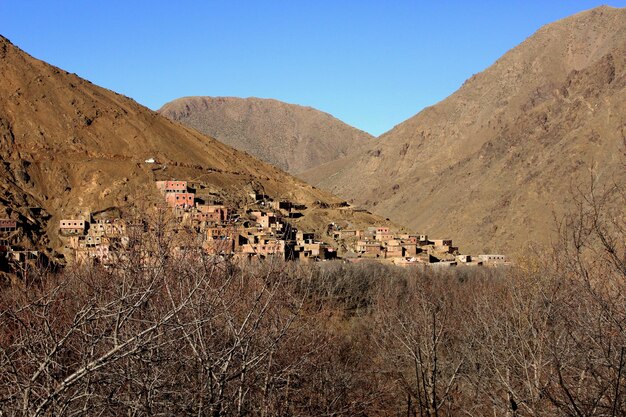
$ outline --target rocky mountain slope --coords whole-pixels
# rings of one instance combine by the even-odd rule
[[[373,139],[370,135],[346,124],[326,113],[311,108],[286,103],[271,99],[223,97],[184,97],[165,104],[158,112],[171,119],[193,128],[239,150],[247,152],[288,172],[296,174],[327,162],[346,156],[353,148],[361,146]]]
[[[332,221],[345,220],[358,226],[382,221],[366,212],[355,212],[349,209],[334,210],[332,205],[341,202],[337,197],[316,189],[274,167],[191,129],[169,120],[126,97],[94,85],[81,78],[29,56],[4,38],[0,37],[0,173],[0,218],[7,217],[18,220],[20,228],[24,231],[23,246],[37,248],[53,257],[61,243],[58,237],[59,219],[85,218],[87,213],[113,208],[124,211],[146,208],[159,199],[154,180],[181,179],[207,184],[209,192],[224,203],[235,206],[247,199],[252,190],[278,199],[282,198],[308,205],[306,215],[296,221],[303,229],[321,231]],[[149,159],[156,159],[156,164],[145,163]]]
[[[301,176],[311,182],[414,228],[432,233],[458,237],[460,245],[475,250],[519,252],[536,242],[548,244],[554,236],[554,216],[559,217],[569,207],[572,194],[578,188],[587,188],[593,177],[597,186],[626,183],[624,152],[626,130],[626,9],[599,7],[545,26],[521,44],[507,53],[485,71],[472,77],[455,93],[441,102],[422,111],[385,134],[370,146],[347,157],[306,172]]]

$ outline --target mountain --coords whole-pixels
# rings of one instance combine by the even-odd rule
[[[177,99],[164,105],[158,112],[167,117],[215,138],[239,150],[247,152],[292,174],[296,174],[327,162],[346,156],[351,150],[372,140],[372,136],[348,125],[328,114],[311,108],[286,103],[271,99],[223,97],[187,97]]]
[[[461,246],[474,251],[490,250],[517,253],[537,243],[548,244],[554,236],[555,222],[571,205],[572,196],[578,188],[587,189],[592,177],[597,184],[626,184],[624,157],[626,130],[626,10],[603,6],[547,25],[495,62],[491,67],[467,80],[459,90],[441,102],[420,112],[383,135],[368,146],[344,158],[302,173],[302,178],[412,228],[442,236],[455,236]]]
[[[95,85],[81,78],[29,56],[4,38],[0,37],[0,173],[0,217],[17,220],[23,233],[21,247],[41,249],[49,257],[55,257],[62,246],[58,233],[59,219],[84,218],[89,213],[105,210],[130,211],[148,207],[160,198],[155,186],[155,180],[181,179],[203,184],[204,192],[235,208],[254,191],[279,199],[283,198],[307,205],[304,217],[293,221],[306,230],[322,232],[330,222],[345,222],[359,226],[382,222],[379,218],[364,212],[338,207],[342,201],[330,194],[314,188],[274,167],[178,123],[173,122],[128,98]],[[145,163],[152,158],[159,163]]]

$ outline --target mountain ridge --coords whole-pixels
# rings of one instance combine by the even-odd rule
[[[482,244],[495,250],[520,251],[533,239],[548,245],[553,234],[545,230],[553,226],[552,210],[558,216],[563,213],[568,185],[554,183],[547,175],[567,176],[570,171],[583,183],[583,167],[597,161],[601,169],[621,178],[620,165],[611,158],[620,151],[624,112],[619,107],[624,102],[622,85],[624,77],[623,46],[626,42],[626,9],[601,7],[574,15],[543,27],[484,71],[471,77],[451,96],[423,110],[379,137],[376,142],[360,151],[300,174],[304,179],[385,216],[419,230],[431,230],[438,234],[460,236],[461,245],[475,248]],[[598,136],[602,147],[610,152],[587,144],[586,137]],[[543,207],[540,202],[555,206],[546,213],[533,213]],[[358,175],[362,180],[348,186],[347,179]],[[597,106],[607,118],[598,117],[592,106]],[[510,153],[519,154],[520,161],[510,161]],[[532,173],[533,179],[523,186],[523,179]],[[595,80],[605,78],[610,82],[600,85]],[[541,162],[543,171],[537,172],[536,162]],[[559,139],[562,143],[552,144],[548,138]],[[496,168],[494,163],[510,163]],[[540,184],[551,189],[536,189]],[[570,115],[559,109],[571,109]]]
[[[182,123],[238,149],[249,153],[286,171],[295,174],[334,159],[347,155],[351,148],[374,139],[370,134],[346,124],[330,114],[310,107],[287,103],[275,99],[226,97],[191,96],[176,99],[163,105],[157,112],[171,119]]]
[[[0,36],[0,160],[0,217],[16,219],[24,235],[18,245],[23,248],[38,248],[54,259],[64,244],[58,237],[59,219],[86,218],[90,213],[109,209],[136,210],[157,204],[161,199],[154,181],[174,179],[201,181],[207,186],[206,192],[228,205],[235,207],[248,199],[252,191],[304,204],[310,207],[305,216],[293,222],[305,230],[321,232],[333,221],[344,221],[358,225],[389,222],[367,213],[348,210],[318,209],[319,202],[331,204],[342,202],[339,198],[309,185],[273,166],[227,146],[214,139],[165,118],[127,97],[95,85],[75,75],[34,58],[15,46],[6,38]],[[156,164],[146,163],[155,159]]]

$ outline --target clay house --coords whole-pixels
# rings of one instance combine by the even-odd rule
[[[77,250],[75,259],[77,263],[85,263],[89,261],[95,261],[102,264],[106,265],[111,263],[111,258],[109,249],[109,245],[98,245],[98,246],[86,248],[86,249]]]
[[[417,254],[414,258],[417,263],[428,264],[436,263],[439,262],[439,259],[431,255],[426,252],[422,252],[422,253]]]
[[[314,256],[310,250],[305,250],[303,245],[298,245],[293,248],[292,259],[296,259],[301,262],[306,263],[310,261],[314,260]]]
[[[101,236],[89,235],[77,235],[73,236],[70,236],[66,246],[67,247],[80,250],[97,247],[103,243],[103,239]]]
[[[192,213],[192,220],[195,222],[200,222],[219,223],[220,221],[220,214],[217,212],[202,212],[197,210]]]
[[[452,246],[452,239],[436,239],[432,241],[432,243],[434,252],[455,254],[458,253],[458,247]]]
[[[463,263],[467,263],[472,262],[472,259],[470,255],[457,255],[456,257],[457,261]]]
[[[165,194],[165,199],[169,207],[176,209],[181,209],[186,210],[191,208],[194,206],[194,202],[195,194],[191,193],[183,192],[169,192]]]
[[[434,239],[431,243],[435,246],[452,246],[452,240],[450,239]]]
[[[363,256],[368,257],[375,257],[377,258],[382,256],[384,251],[382,247],[378,244],[369,243],[367,244],[366,244],[364,249]]]
[[[365,252],[366,245],[372,243],[371,241],[365,240],[358,240],[356,244],[354,250],[355,248],[355,252],[360,253]]]
[[[325,245],[321,243],[317,242],[315,243],[305,243],[303,246],[302,244],[303,252],[307,252],[309,253],[311,257],[318,257],[323,256],[324,248]]]
[[[398,245],[394,245],[392,246],[387,246],[386,250],[385,251],[385,258],[400,258],[404,255],[402,246]]]
[[[298,245],[302,245],[308,243],[313,243],[315,238],[314,233],[299,231],[296,234],[296,241]]]
[[[361,237],[361,236],[363,232],[358,230],[342,230],[338,232],[337,237],[340,239],[355,238]]]
[[[287,212],[291,211],[294,207],[293,203],[289,201],[274,201],[267,204],[273,209],[278,210],[282,210]]]
[[[371,239],[373,240],[376,235],[377,229],[377,227],[369,227],[363,231],[363,238],[365,238],[367,240]]]
[[[507,263],[507,259],[506,256],[502,255],[494,254],[480,254],[482,255],[478,255],[478,258],[485,263],[494,264],[503,263]]]
[[[121,219],[116,219],[112,220],[106,220],[104,223],[104,235],[110,237],[120,237],[126,235],[126,226],[125,222]]]
[[[262,228],[266,229],[270,228],[270,225],[276,223],[277,219],[274,213],[272,212],[255,211],[251,211],[249,214],[258,224]]]
[[[0,219],[0,232],[3,233],[9,233],[14,231],[17,230],[17,222],[16,220],[8,219]]]
[[[270,225],[270,229],[271,233],[278,234],[283,234],[285,230],[285,226],[283,222],[278,221]]]
[[[415,235],[405,234],[401,234],[397,237],[405,244],[411,244],[415,245],[417,244],[419,240],[419,236]]]
[[[391,240],[395,237],[393,233],[389,232],[387,228],[386,230],[388,231],[377,231],[376,236],[375,234],[375,239],[380,242],[386,242]]]
[[[126,229],[125,222],[121,219],[116,219],[112,220],[106,219],[108,220],[98,220],[89,224],[89,234],[94,236],[98,236],[119,237],[126,233]]]
[[[97,236],[103,236],[105,233],[105,227],[103,221],[99,221],[94,223],[90,223],[89,232],[90,235]]]
[[[402,245],[400,240],[396,239],[392,239],[387,241],[385,245],[385,257],[387,258],[404,257],[404,249]]]
[[[60,234],[64,236],[77,235],[81,235],[85,233],[86,229],[86,224],[85,220],[69,219],[63,219],[65,220],[60,220],[59,225],[60,229]]]
[[[88,236],[84,236],[84,243],[85,247],[89,248],[93,248],[102,244],[103,243],[103,239],[101,236],[87,235]]]
[[[246,236],[246,232],[242,228],[228,227],[211,227],[206,229],[206,239],[204,243],[204,247],[208,252],[213,254],[224,253],[231,254],[239,250],[240,244],[249,240],[244,238],[242,243],[241,236]]]
[[[187,193],[187,181],[156,181],[156,187],[163,193]]]
[[[335,249],[326,244],[322,242],[313,242],[309,243],[305,243],[297,245],[294,249],[296,256],[300,261],[307,262],[313,260],[328,260],[336,258],[337,256]]]
[[[260,242],[256,243],[246,244],[241,247],[241,252],[250,256],[257,256],[263,258],[274,255],[278,255],[284,258],[285,254],[285,240],[262,239]]]
[[[371,241],[362,240],[357,242],[356,248],[356,252],[361,254],[366,257],[380,257],[383,253],[383,249],[380,243]]]
[[[219,222],[226,222],[228,219],[229,210],[225,206],[221,205],[196,204],[197,212],[206,215],[214,221]]]
[[[421,252],[422,250],[415,244],[410,243],[408,244],[403,242],[402,245],[404,252],[404,256],[414,256]]]

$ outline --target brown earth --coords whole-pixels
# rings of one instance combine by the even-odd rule
[[[296,221],[300,228],[321,232],[332,220],[362,226],[372,223],[388,223],[378,217],[348,209],[321,208],[314,202],[337,203],[342,200],[326,192],[316,189],[270,165],[172,121],[140,105],[131,99],[95,85],[79,77],[31,57],[0,36],[0,197],[0,217],[10,217],[18,220],[24,233],[23,246],[41,249],[53,256],[61,244],[58,235],[58,221],[63,218],[85,218],[87,213],[113,208],[125,212],[150,206],[160,199],[153,181],[164,179],[184,179],[204,183],[213,196],[227,204],[237,206],[247,201],[250,191],[258,191],[277,199],[283,198],[308,205],[304,216]],[[159,164],[148,164],[143,161],[154,157]]]
[[[519,253],[535,242],[549,245],[554,236],[555,222],[571,205],[572,194],[578,188],[588,188],[592,177],[597,186],[626,183],[626,169],[624,154],[626,131],[626,10],[604,6],[584,12],[543,27],[521,44],[507,53],[486,70],[468,79],[459,90],[443,101],[422,111],[378,138],[373,144],[346,157],[304,173],[302,178],[414,229],[444,237],[449,235],[471,251],[496,251]]]
[[[195,129],[239,150],[247,152],[292,174],[296,174],[322,164],[346,156],[354,147],[359,147],[373,139],[371,135],[350,126],[328,114],[312,108],[286,103],[271,99],[223,97],[186,97],[174,100],[164,105],[158,112],[167,117]]]

